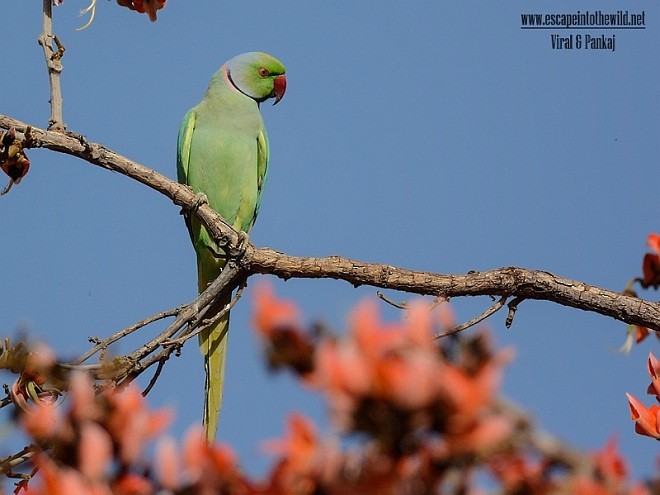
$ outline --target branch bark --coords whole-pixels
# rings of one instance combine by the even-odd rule
[[[63,121],[62,98],[61,94],[60,75],[62,71],[61,59],[64,53],[64,47],[59,40],[52,32],[52,0],[43,0],[43,28],[38,40],[43,49],[46,66],[48,70],[50,89],[50,96],[51,116],[49,122],[49,130],[58,131],[63,131],[67,128]],[[57,52],[52,49],[52,43],[55,43],[57,47]]]
[[[381,264],[369,263],[337,256],[317,258],[292,256],[266,248],[257,248],[250,244],[240,249],[240,236],[225,223],[221,217],[206,204],[199,204],[192,190],[99,144],[87,141],[83,136],[70,132],[65,134],[46,131],[32,126],[32,139],[25,143],[26,147],[41,147],[78,157],[98,166],[121,173],[167,196],[171,201],[196,215],[219,245],[235,258],[242,275],[247,276],[257,273],[274,275],[283,279],[296,278],[329,278],[343,280],[355,286],[367,285],[423,295],[450,297],[479,296],[514,297],[520,299],[544,300],[610,317],[629,324],[660,330],[660,304],[598,287],[543,271],[514,267],[505,267],[487,271],[456,275],[417,271]],[[23,139],[28,124],[0,114],[0,128],[16,128],[18,138]]]

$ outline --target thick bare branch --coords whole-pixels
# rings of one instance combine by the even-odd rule
[[[247,252],[250,272],[276,275],[282,278],[329,278],[345,280],[356,286],[367,285],[426,295],[440,295],[448,297],[490,295],[495,296],[513,296],[525,299],[545,300],[587,311],[595,312],[628,323],[660,330],[660,304],[595,287],[582,282],[554,275],[548,272],[514,267],[505,267],[483,272],[473,272],[463,275],[447,275],[409,270],[386,265],[369,263],[334,256],[323,258],[306,258],[287,256],[269,249],[254,249]]]
[[[61,134],[32,127],[32,142],[25,144],[34,147],[42,147],[78,157],[98,166],[124,174],[167,196],[176,204],[190,211],[200,219],[214,239],[233,256],[240,256],[239,264],[243,275],[248,276],[255,273],[270,274],[284,279],[295,278],[329,278],[343,280],[355,286],[366,285],[411,293],[449,297],[486,295],[550,301],[563,305],[608,316],[627,323],[660,330],[660,304],[597,287],[542,271],[513,267],[506,267],[484,272],[472,272],[462,275],[450,275],[409,270],[392,266],[365,262],[334,256],[319,258],[290,256],[267,248],[260,249],[248,244],[243,253],[238,248],[240,237],[206,204],[199,205],[192,190],[112,151],[97,143],[88,142],[84,137],[73,133]],[[19,134],[25,132],[27,124],[0,114],[0,128],[15,127]]]

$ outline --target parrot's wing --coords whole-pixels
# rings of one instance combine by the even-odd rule
[[[188,185],[188,175],[190,151],[193,133],[194,131],[196,119],[196,113],[193,108],[186,113],[179,129],[177,144],[177,177],[179,182]]]
[[[186,113],[179,129],[177,144],[177,178],[179,183],[189,185],[189,162],[192,139],[197,115],[193,108]],[[185,214],[185,222],[194,245],[192,227],[190,221],[190,214]]]
[[[262,129],[258,136],[257,141],[257,177],[258,181],[257,186],[257,201],[254,216],[251,223],[253,226],[258,214],[265,184],[267,176],[269,157],[269,147],[268,138],[265,129]]]

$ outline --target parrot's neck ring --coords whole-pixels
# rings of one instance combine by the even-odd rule
[[[227,78],[233,87],[238,91],[253,100],[257,102],[258,104],[268,99],[268,96],[262,98],[258,98],[251,95],[242,90],[234,81],[231,76],[231,72],[227,66],[226,71]]]

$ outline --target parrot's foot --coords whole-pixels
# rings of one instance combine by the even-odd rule
[[[208,200],[207,196],[203,193],[197,193],[194,198],[191,207],[183,206],[179,214],[183,215],[188,216],[190,211],[196,211],[204,204],[208,204]],[[195,192],[188,186],[186,186],[190,192]]]
[[[192,208],[193,210],[197,210],[204,204],[208,204],[208,197],[203,193],[197,193],[194,198]]]
[[[232,258],[237,259],[242,258],[246,251],[249,244],[249,235],[242,231],[238,231],[238,241],[235,247],[233,247],[229,250],[229,254]]]

